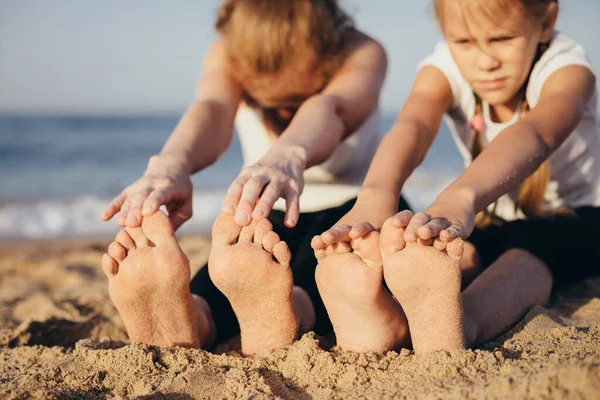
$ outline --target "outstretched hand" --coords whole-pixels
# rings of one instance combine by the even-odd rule
[[[193,215],[192,203],[193,191],[190,175],[181,171],[177,167],[169,166],[156,158],[151,160],[149,168],[142,178],[130,185],[111,201],[100,216],[100,220],[107,221],[119,212],[116,223],[123,227],[140,227],[143,218],[154,214],[161,206],[165,205],[174,229],[178,228]]]
[[[243,226],[248,225],[253,219],[258,220],[268,217],[275,203],[280,197],[286,200],[286,214],[284,222],[287,227],[293,227],[297,224],[300,214],[300,206],[299,201],[304,185],[304,166],[302,162],[296,161],[293,157],[276,163],[259,162],[251,166],[244,168],[228,189],[227,193],[222,205],[222,212],[227,215],[235,215],[235,222]]]

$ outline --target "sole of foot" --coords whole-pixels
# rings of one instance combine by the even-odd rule
[[[463,326],[463,316],[461,292],[461,275],[460,262],[463,250],[463,242],[459,238],[449,242],[444,250],[439,250],[433,246],[428,246],[417,243],[404,243],[404,229],[395,227],[386,221],[382,227],[380,243],[383,260],[384,278],[389,288],[404,310],[408,321],[412,343],[415,353],[421,354],[439,350],[449,350],[463,349],[465,345]]]
[[[253,221],[250,225],[243,227],[236,224],[233,217],[220,215],[214,223],[212,234],[213,239],[211,253],[209,259],[209,274],[216,287],[228,298],[239,322],[242,348],[242,355],[253,355],[291,344],[297,338],[300,324],[300,319],[295,310],[293,296],[293,279],[290,267],[291,255],[288,247],[273,230],[271,223],[267,220]]]
[[[144,218],[140,228],[127,228],[119,232],[114,240],[109,246],[108,253],[103,255],[103,269],[108,278],[110,298],[123,319],[129,336],[132,341],[165,347],[178,346],[199,348],[200,344],[198,328],[199,318],[189,290],[190,270],[189,261],[177,243],[172,226],[168,217],[161,211]]]
[[[383,274],[379,244],[379,233],[373,232],[363,238],[352,241],[353,244],[342,242],[317,252],[318,264],[315,275],[318,288],[334,328],[337,345],[342,350],[356,352],[373,352],[382,353],[402,345],[407,336],[407,324],[402,310],[391,294],[383,285]]]

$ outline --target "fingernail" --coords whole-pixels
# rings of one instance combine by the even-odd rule
[[[148,212],[152,211],[153,207],[152,209],[152,206],[148,206],[150,205],[146,206],[143,208],[143,212]]]
[[[254,216],[256,217],[260,217],[264,216],[265,213],[264,210],[260,209],[254,211]]]
[[[229,213],[234,213],[235,211],[234,205],[228,204],[224,206],[224,212]]]
[[[292,218],[289,218],[287,221],[288,225],[293,225],[295,222],[296,221]]]
[[[242,212],[238,212],[236,216],[236,220],[237,219],[244,223],[247,223],[249,219],[249,217],[246,213]]]

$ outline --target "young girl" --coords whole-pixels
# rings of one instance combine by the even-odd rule
[[[350,210],[379,142],[379,117],[377,105],[386,70],[386,56],[382,47],[357,29],[335,0],[228,0],[220,6],[216,27],[221,36],[209,50],[197,89],[195,101],[184,115],[160,154],[151,158],[145,176],[127,188],[111,202],[101,217],[106,221],[119,212],[117,224],[127,227],[110,247],[105,260],[113,301],[124,318],[130,336],[133,340],[162,345],[183,344],[207,347],[236,333],[241,327],[242,353],[251,354],[291,343],[300,330],[313,328],[322,334],[331,328],[314,280],[315,259],[310,248],[311,238],[329,227]],[[162,246],[146,247],[149,236],[171,236],[172,232],[158,208],[165,204],[175,230],[192,215],[192,189],[190,175],[212,164],[230,146],[234,121],[240,137],[246,166],[228,190],[220,216],[213,228],[213,245],[208,267],[201,269],[191,282],[191,290],[195,295],[193,308],[190,293],[171,293],[182,285],[147,282],[153,299],[178,298],[185,306],[148,300],[142,308],[132,306],[133,299],[123,299],[122,293],[134,293],[142,281],[151,279],[164,280],[160,273],[137,272],[138,276],[124,283],[122,261],[160,272],[165,254],[176,251],[179,257],[169,257],[168,268],[187,271],[186,260],[173,240],[164,240]],[[148,255],[128,251],[137,234]],[[157,332],[156,326],[177,328],[187,334]],[[142,313],[155,316],[152,322],[140,322]],[[138,328],[145,323],[152,326],[145,329]],[[408,208],[402,200],[399,207]]]
[[[379,325],[380,341],[373,344],[367,336],[342,341],[341,348],[381,350],[381,343],[390,348],[399,341],[384,329],[384,318],[403,313],[383,303],[384,296],[364,300],[363,322],[349,321],[344,306],[350,293],[329,279],[338,255],[327,255],[328,245],[348,242],[365,253],[376,241],[366,239],[378,234],[381,256],[370,254],[406,316],[415,352],[472,347],[495,338],[509,328],[533,306],[545,304],[554,288],[598,274],[599,249],[596,232],[600,219],[600,142],[594,74],[581,46],[554,28],[558,12],[557,0],[435,0],[435,9],[445,39],[421,65],[413,89],[395,124],[379,148],[354,208],[341,220],[343,224],[315,238],[312,245],[321,261],[317,269],[317,278],[338,339],[347,337],[352,325]],[[392,203],[406,179],[423,158],[436,135],[444,113],[468,168],[422,213],[402,212],[384,222],[390,207],[374,207],[373,192]],[[400,318],[395,318],[396,330],[403,329]],[[368,281],[382,291],[380,283]],[[379,235],[372,226],[382,227]]]

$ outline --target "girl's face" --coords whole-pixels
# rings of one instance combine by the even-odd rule
[[[267,74],[263,75],[249,74],[242,81],[246,92],[260,107],[274,111],[282,121],[290,121],[297,110],[305,100],[321,91],[326,83],[326,77],[319,67],[316,55],[307,53],[305,57],[299,57],[297,62],[275,74]]]
[[[477,5],[468,5],[468,1],[458,1],[452,0],[444,2],[442,29],[454,60],[462,74],[478,96],[493,105],[503,105],[516,104],[519,91],[528,77],[539,43],[549,41],[553,30],[543,26],[541,22],[527,15],[525,8],[519,5],[492,17]]]

